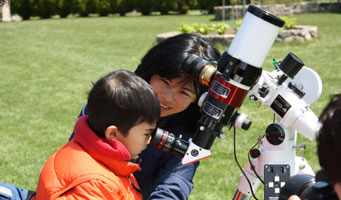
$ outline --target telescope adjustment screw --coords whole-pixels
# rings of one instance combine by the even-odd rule
[[[305,164],[300,164],[299,167],[300,170],[303,170],[305,168]]]
[[[302,98],[305,94],[305,92],[304,92],[298,88],[295,84],[296,83],[290,82],[288,85],[288,86],[293,92],[299,96],[299,98]]]
[[[302,159],[304,159],[305,143],[304,143],[300,146],[293,146],[293,148],[298,149],[302,149]]]

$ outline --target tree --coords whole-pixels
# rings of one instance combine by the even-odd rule
[[[115,13],[114,12],[115,7],[117,7],[117,2],[114,0],[96,0],[96,7],[97,13],[101,16],[107,16],[111,13]]]
[[[125,16],[126,13],[129,12],[133,11],[135,8],[136,4],[135,0],[123,0],[118,0],[117,5],[117,11],[120,15],[121,16]],[[136,0],[136,1],[140,1],[138,0]]]
[[[174,0],[155,0],[155,11],[160,11],[161,14],[164,15],[168,14],[169,11],[173,11],[177,10],[177,2]]]
[[[220,0],[198,0],[198,8],[201,10],[206,10],[209,12],[207,13],[213,14],[214,12],[214,7],[216,6],[220,6],[222,1]],[[226,0],[226,3],[229,4],[228,2],[230,1]]]
[[[94,0],[76,0],[76,10],[78,14],[82,17],[86,17],[91,13],[95,13],[96,11],[96,1]]]
[[[137,0],[136,3],[136,7],[137,11],[141,12],[143,16],[144,15],[150,15],[153,10],[154,5],[155,5],[153,0]]]
[[[50,18],[51,16],[56,14],[56,0],[35,0],[37,6],[36,15],[42,18]]]
[[[178,4],[177,8],[178,10],[181,14],[185,14],[189,11],[188,10],[195,8],[196,4],[196,0],[177,0],[177,6]]]
[[[23,20],[27,20],[32,16],[34,15],[36,7],[34,0],[16,0],[11,2],[11,13],[16,13],[21,16]]]
[[[70,13],[71,15],[73,8],[74,10],[75,2],[74,0],[57,0],[56,3],[56,14],[57,14],[62,18],[64,18],[67,17]]]

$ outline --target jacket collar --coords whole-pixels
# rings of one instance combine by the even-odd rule
[[[75,141],[81,145],[93,158],[102,163],[106,166],[117,175],[128,175],[135,171],[140,169],[139,165],[134,163],[130,162],[131,157],[128,151],[124,145],[120,142],[116,140],[106,139],[101,138],[96,135],[89,126],[87,120],[89,116],[81,116],[77,121],[75,128]]]

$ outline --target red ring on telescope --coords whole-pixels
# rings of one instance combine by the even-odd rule
[[[228,82],[222,78],[217,76],[215,80],[216,81],[220,84],[229,89],[229,94],[228,92],[227,97],[224,97],[218,94],[211,89],[209,90],[209,94],[218,100],[228,105],[239,108],[247,95],[248,91],[238,87]]]
[[[163,133],[163,135],[161,140],[157,148],[160,149],[163,144],[164,141],[167,135],[167,131],[164,130]]]

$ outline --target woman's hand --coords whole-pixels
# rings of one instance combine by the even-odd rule
[[[288,200],[301,200],[298,196],[294,195],[290,196]]]

